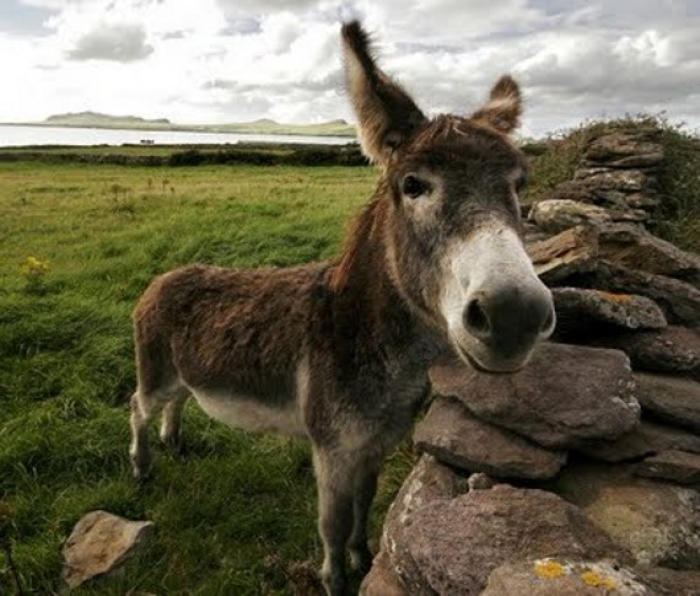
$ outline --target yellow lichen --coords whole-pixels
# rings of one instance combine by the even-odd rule
[[[632,299],[629,295],[613,293],[599,290],[593,290],[593,292],[602,298],[616,303],[623,303],[631,301]]]
[[[615,590],[617,586],[615,581],[611,578],[605,576],[595,571],[588,570],[581,573],[581,578],[586,585],[593,587],[602,587],[611,590]]]
[[[535,574],[540,577],[550,579],[560,577],[565,575],[566,571],[563,565],[554,560],[542,560],[540,561],[536,561],[534,567]]]

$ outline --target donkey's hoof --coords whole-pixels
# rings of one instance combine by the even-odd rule
[[[151,464],[150,457],[139,456],[137,455],[131,455],[131,464],[132,476],[139,481],[144,481],[150,476],[151,470]]]
[[[351,568],[363,576],[367,574],[372,566],[373,558],[371,552],[367,546],[362,547],[350,548],[350,560]]]
[[[344,573],[337,573],[327,574],[322,572],[321,574],[323,585],[328,596],[347,596],[348,593],[347,588],[347,581]]]
[[[161,443],[164,448],[169,452],[178,457],[183,457],[185,454],[185,447],[184,443],[182,439],[179,435],[171,435],[167,436],[161,437]]]

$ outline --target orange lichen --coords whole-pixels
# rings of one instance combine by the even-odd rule
[[[566,570],[562,564],[554,560],[542,560],[540,561],[536,561],[534,567],[535,574],[543,578],[551,579],[560,577],[566,574]]]
[[[616,303],[623,303],[631,301],[632,297],[628,295],[624,294],[620,294],[614,293],[598,290],[593,290],[593,292],[602,298]]]
[[[615,590],[617,586],[616,582],[612,579],[592,570],[588,570],[581,573],[581,580],[587,585],[593,587],[602,587],[611,590]]]

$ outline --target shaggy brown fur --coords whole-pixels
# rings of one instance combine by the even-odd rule
[[[130,450],[135,476],[146,474],[150,464],[147,423],[162,410],[161,438],[170,444],[178,439],[181,408],[191,394],[208,414],[232,425],[306,435],[311,442],[318,485],[319,529],[324,545],[323,581],[330,594],[342,594],[346,588],[345,559],[348,550],[353,567],[364,573],[371,563],[365,527],[382,459],[408,431],[429,390],[428,366],[452,342],[449,318],[456,307],[466,323],[457,332],[477,335],[488,365],[499,371],[522,364],[551,317],[551,303],[527,262],[500,255],[503,266],[472,271],[485,279],[479,287],[458,278],[471,241],[488,243],[492,229],[497,251],[512,246],[524,253],[513,231],[520,224],[515,189],[524,168],[523,158],[504,134],[515,126],[520,112],[517,85],[504,77],[493,90],[490,102],[471,119],[443,115],[429,122],[407,94],[376,67],[369,50],[367,36],[357,22],[342,27],[348,85],[358,118],[364,151],[385,169],[375,194],[353,226],[339,261],[281,269],[232,270],[202,265],[184,267],[156,278],[145,292],[134,313],[138,387],[132,398],[132,441]],[[455,303],[454,289],[477,297]]]

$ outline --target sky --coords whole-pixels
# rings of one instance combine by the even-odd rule
[[[287,123],[313,123],[341,118],[352,121],[343,78],[339,36],[340,23],[359,17],[374,37],[381,67],[401,83],[427,114],[446,112],[466,115],[477,109],[500,74],[511,73],[521,85],[526,103],[521,134],[532,137],[559,132],[587,120],[642,113],[663,114],[675,122],[685,122],[692,131],[700,128],[700,0],[409,0],[0,0],[0,49],[4,82],[0,95],[0,122],[35,122],[54,114],[90,110],[109,114],[168,119],[178,123],[226,123],[268,118]]]

